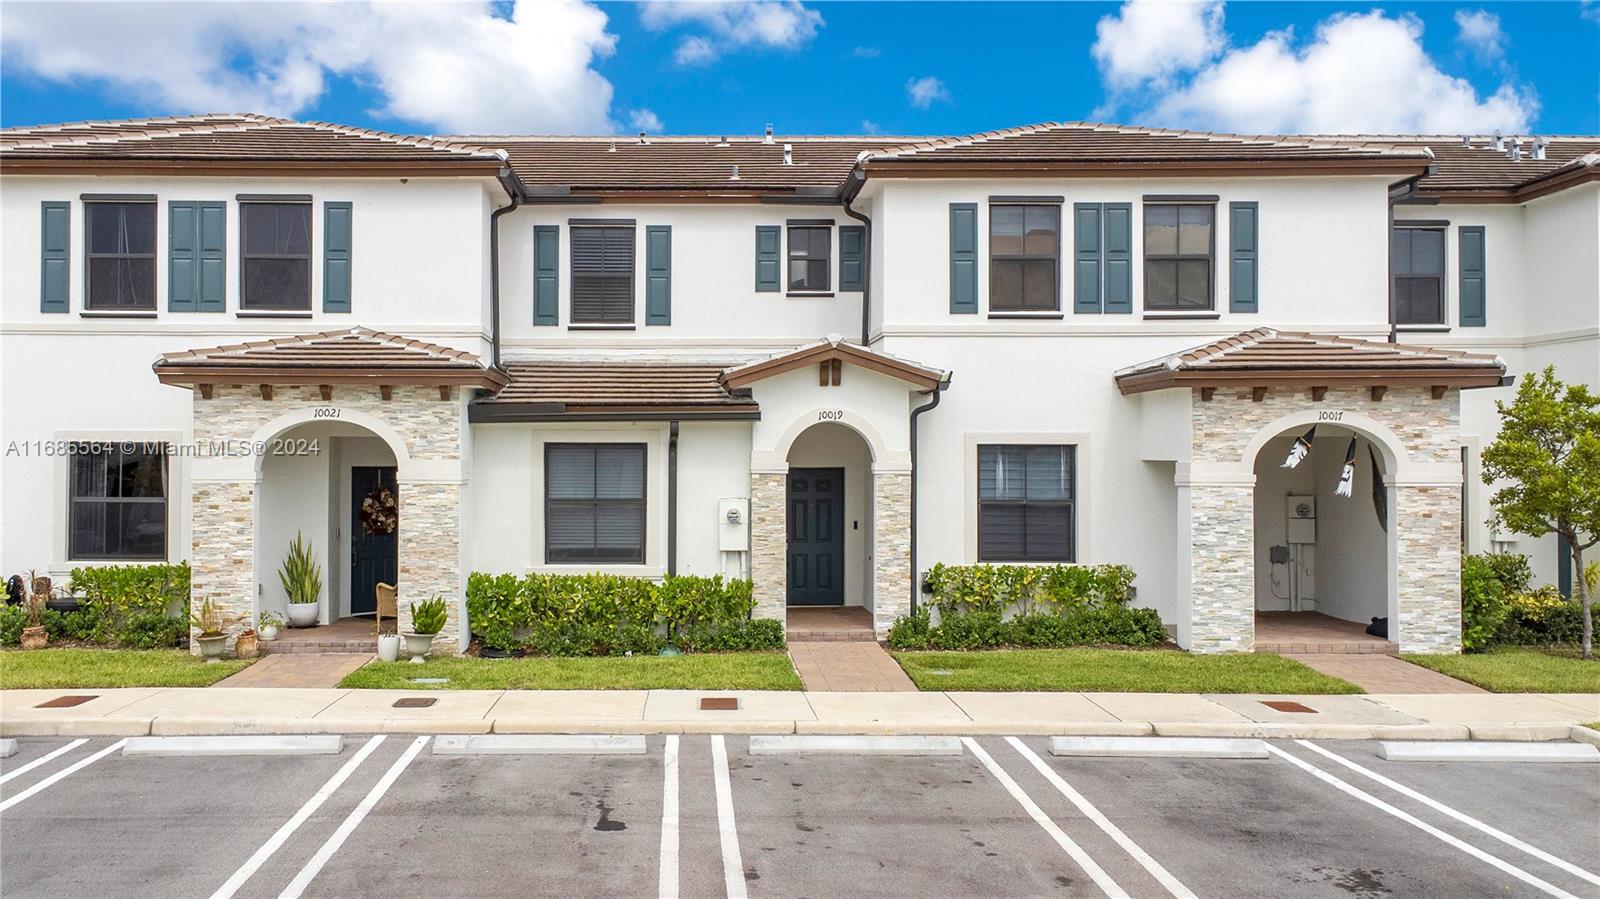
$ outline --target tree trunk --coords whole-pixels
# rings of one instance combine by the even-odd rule
[[[1587,580],[1583,562],[1582,548],[1576,539],[1569,538],[1575,573],[1574,581],[1582,609],[1582,658],[1587,659],[1593,658],[1593,634],[1592,599],[1587,588]]]

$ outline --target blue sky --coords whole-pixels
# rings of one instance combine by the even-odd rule
[[[5,125],[202,111],[256,111],[418,133],[565,132],[752,133],[771,121],[784,133],[963,133],[1051,119],[1088,119],[1237,131],[1391,131],[1600,133],[1600,2],[1341,4],[1315,3],[985,3],[773,2],[596,4],[484,3],[377,5],[362,1],[339,6],[290,4],[8,4],[4,5],[0,119]]]

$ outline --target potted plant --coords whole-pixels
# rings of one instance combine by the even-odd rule
[[[40,580],[48,588],[49,579],[33,577],[31,573],[28,582],[31,588],[28,592],[26,600],[26,624],[21,633],[20,641],[23,649],[41,649],[48,645],[49,638],[40,618],[49,595],[39,593]]]
[[[236,659],[247,659],[254,658],[259,654],[260,648],[258,635],[255,630],[247,628],[238,635],[235,642],[234,654]]]
[[[191,625],[200,632],[193,639],[199,643],[201,657],[208,660],[221,658],[226,649],[227,635],[223,626],[222,615],[216,608],[212,600],[208,598],[202,604],[199,611],[191,614]]]
[[[322,573],[312,550],[298,531],[280,571],[280,581],[288,598],[288,624],[293,627],[313,627],[318,623],[319,601],[322,585]]]
[[[262,611],[259,616],[257,632],[262,642],[270,642],[276,639],[284,623],[284,617],[272,611]]]
[[[413,629],[403,634],[412,662],[421,663],[432,647],[433,638],[443,629],[447,619],[447,610],[444,598],[436,593],[433,597],[419,604],[414,603],[410,605]]]

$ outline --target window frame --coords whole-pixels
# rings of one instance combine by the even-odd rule
[[[569,219],[567,231],[568,251],[568,281],[567,296],[569,311],[569,327],[603,328],[608,327],[626,328],[636,326],[638,317],[638,300],[639,246],[637,221],[633,219]],[[577,245],[579,232],[607,230],[627,232],[630,250],[626,253],[628,294],[627,305],[627,318],[622,320],[588,317],[580,317],[575,300],[579,285],[594,274],[579,274],[580,256]],[[620,273],[602,276],[621,278]]]
[[[83,309],[88,312],[111,313],[149,313],[158,311],[159,259],[161,248],[159,204],[157,195],[86,195],[80,195],[83,208],[83,268],[84,276]],[[113,253],[95,252],[93,248],[93,211],[96,207],[129,206],[148,206],[151,212],[151,248],[149,253]],[[150,263],[149,303],[140,305],[94,305],[93,262],[99,259],[148,259]]]
[[[786,293],[792,295],[825,295],[831,293],[833,288],[834,222],[830,220],[790,220],[785,223],[783,252],[784,260],[784,288]],[[807,263],[822,262],[823,281],[821,286],[794,287],[793,274],[796,261]],[[824,232],[823,251],[820,256],[812,254],[796,256],[794,237],[795,231]]]
[[[989,218],[986,242],[989,281],[986,308],[991,312],[1048,314],[1061,312],[1062,276],[1062,215],[1063,197],[1040,198],[990,199],[987,205]],[[1025,271],[1025,262],[1048,260],[1052,262],[1053,293],[1052,301],[1048,306],[1028,305],[1021,303],[997,303],[995,285],[996,263],[1016,263],[1019,271]],[[1025,253],[1027,209],[1051,210],[1055,219],[1053,253],[1047,256]],[[1024,228],[1021,239],[1024,252],[1017,254],[996,254],[995,249],[995,212],[1002,208],[1023,210]],[[1019,277],[1018,285],[1025,285],[1025,277]]]
[[[1176,197],[1145,197],[1141,203],[1142,303],[1144,311],[1162,313],[1210,313],[1217,311],[1217,197],[1192,198]],[[1179,252],[1171,254],[1151,254],[1149,246],[1150,213],[1152,208],[1172,207],[1177,213],[1174,238],[1175,250],[1180,250],[1181,216],[1183,207],[1202,207],[1208,210],[1210,216],[1207,251],[1204,256]],[[1203,260],[1207,263],[1207,301],[1204,306],[1182,305],[1176,293],[1178,281],[1176,276],[1182,262]],[[1174,264],[1174,301],[1170,304],[1151,304],[1150,267],[1151,262],[1170,262]]]
[[[1449,328],[1449,295],[1447,291],[1449,275],[1448,241],[1450,230],[1448,222],[1431,220],[1395,220],[1391,228],[1389,245],[1390,293],[1391,298],[1389,316],[1391,324],[1398,327]],[[1411,280],[1435,280],[1433,275],[1418,275],[1411,271],[1403,275],[1397,267],[1394,241],[1400,232],[1408,232],[1408,238],[1417,231],[1433,232],[1439,234],[1439,269],[1437,277],[1439,303],[1439,313],[1436,321],[1401,321],[1399,286],[1401,278]]]
[[[313,198],[309,195],[238,195],[239,244],[239,312],[253,315],[278,314],[301,316],[314,311],[315,299],[313,292],[316,247],[313,217]],[[303,207],[306,227],[306,252],[302,254],[264,254],[248,252],[249,217],[246,211],[248,207],[258,205]],[[261,305],[250,301],[247,270],[250,261],[258,259],[294,260],[304,258],[306,265],[304,305]]]
[[[646,564],[649,543],[649,444],[645,442],[619,441],[546,441],[543,445],[543,556],[545,565],[588,565],[605,566]],[[639,510],[640,530],[637,556],[626,559],[603,559],[598,557],[598,539],[589,548],[590,555],[583,558],[556,558],[552,551],[551,509],[553,504],[565,506],[586,506],[597,510],[601,505],[622,506],[637,506]],[[593,497],[587,498],[551,498],[551,456],[558,449],[587,449],[597,466],[599,448],[626,448],[637,451],[640,465],[640,486],[638,498]],[[598,471],[595,480],[598,487]]]
[[[1078,559],[1079,527],[1078,491],[1079,445],[1075,443],[1054,443],[980,442],[975,444],[974,495],[976,503],[976,535],[975,558],[979,563],[1004,564],[1076,563]],[[1067,499],[1029,500],[1026,494],[1026,471],[1023,476],[1024,496],[1020,499],[985,499],[983,495],[982,472],[984,451],[989,449],[1022,451],[1025,459],[1027,450],[1042,448],[1067,449],[1067,463],[1069,470],[1069,489]],[[1026,552],[1026,511],[1030,506],[1044,508],[1065,508],[1067,517],[1067,543],[1063,558],[1048,556],[1029,556]],[[1023,509],[1023,553],[1016,556],[1008,554],[986,555],[983,531],[983,513],[986,504]]]
[[[169,558],[172,529],[171,513],[172,457],[162,441],[124,441],[87,439],[70,441],[71,450],[67,455],[65,495],[66,511],[65,558],[72,562],[135,562],[164,561]],[[79,508],[81,503],[95,503],[102,507],[140,505],[159,505],[161,537],[159,550],[149,554],[120,553],[79,554],[75,549],[74,538],[77,531]],[[160,481],[163,494],[159,497],[136,497],[77,494],[78,464],[82,461],[93,459],[104,465],[112,452],[121,453],[128,444],[136,445],[147,456],[153,447],[160,459]],[[101,546],[105,544],[105,531],[101,532]]]

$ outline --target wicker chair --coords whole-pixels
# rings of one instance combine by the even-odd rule
[[[397,590],[394,585],[379,583],[375,587],[376,597],[376,633],[383,634],[382,622],[386,616],[392,619],[396,619],[396,630],[398,626],[397,618],[398,614]]]

